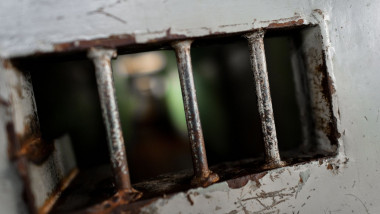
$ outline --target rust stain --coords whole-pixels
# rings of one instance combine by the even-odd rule
[[[321,79],[319,83],[320,90],[322,94],[329,109],[329,114],[331,115],[329,121],[326,121],[326,125],[322,125],[322,128],[324,132],[330,141],[332,145],[338,145],[338,140],[341,136],[342,135],[338,132],[337,125],[337,118],[333,115],[332,96],[336,91],[333,81],[328,73],[328,70],[326,64],[326,54],[324,50],[322,50],[321,55],[321,57],[322,63],[317,65],[313,68],[314,72],[318,75],[321,75]],[[314,51],[308,51],[311,53]],[[315,55],[318,56],[318,54]]]
[[[8,150],[8,155],[11,160],[15,160],[19,158],[23,157],[37,165],[40,165],[46,161],[50,155],[54,150],[54,143],[46,140],[42,138],[39,129],[37,122],[32,118],[29,126],[25,126],[24,131],[22,135],[20,134],[15,136],[17,139],[18,145],[11,141],[9,141]]]
[[[323,94],[327,101],[329,105],[330,110],[331,114],[333,112],[332,105],[332,94],[336,93],[336,91],[331,78],[328,74],[327,72],[327,68],[325,60],[325,54],[322,50],[323,64],[319,65],[315,68],[317,72],[321,72],[323,74],[321,83],[322,91]],[[328,124],[328,128],[325,131],[325,132],[331,143],[336,145],[338,144],[337,139],[338,139],[342,136],[341,135],[338,131],[337,126],[337,120],[333,115]]]
[[[328,74],[324,74],[323,76],[322,83],[323,94],[326,95],[332,94],[336,93],[336,90],[333,84],[333,82],[331,78]],[[315,69],[318,73],[319,72],[325,73],[327,71],[327,67],[326,67],[325,63],[324,63],[315,67]]]
[[[71,171],[66,177],[62,179],[50,195],[48,199],[45,201],[44,205],[39,208],[38,211],[39,214],[45,214],[49,212],[56,202],[62,193],[69,185],[77,175],[79,171],[79,170],[75,168],[76,169],[71,170]]]
[[[279,23],[280,20],[269,24],[268,27],[269,28],[280,28],[292,26],[296,26],[304,24],[304,20],[302,19],[297,19],[299,20],[294,20],[286,22],[283,22]]]
[[[166,29],[168,30],[156,32],[154,33],[164,33],[165,31],[165,36],[156,38],[155,39],[151,39],[147,41],[147,43],[151,43],[167,41],[174,40],[190,38],[183,34],[175,34],[171,32],[171,28]]]
[[[189,200],[190,205],[193,206],[194,205],[194,201],[192,199],[190,194],[188,194],[186,195],[188,202]]]
[[[139,209],[133,209],[129,205],[130,203],[135,201],[142,197],[142,193],[137,191],[121,190],[117,191],[113,196],[106,200],[100,203],[90,207],[83,210],[83,213],[97,213],[101,214],[120,213],[139,213],[139,211],[143,206],[140,206]],[[149,202],[144,204],[145,207],[146,206],[150,203],[158,199],[154,199]]]
[[[261,184],[259,180],[267,174],[267,172],[263,172],[261,173],[260,173],[244,176],[238,178],[232,179],[227,181],[229,188],[233,189],[237,189],[242,187],[246,185],[247,184],[249,180],[256,182],[256,186],[259,187],[261,186]]]
[[[337,120],[334,116],[330,122],[329,121],[330,132],[328,132],[328,137],[332,143],[336,145],[338,144],[338,140],[341,136],[342,135],[338,132],[337,127]]]
[[[27,157],[27,159],[38,165],[39,165],[45,162],[53,151],[54,151],[54,143],[52,142],[48,142],[40,137],[41,136],[30,136],[23,140],[21,142],[21,146],[20,150],[16,153],[16,157],[25,156]]]
[[[124,46],[137,43],[136,42],[134,33],[129,35],[125,35],[111,36],[107,38],[104,38],[92,40],[81,40],[73,42],[64,43],[56,44],[54,46],[54,50],[57,52],[69,51],[74,50],[85,50],[90,48],[93,47],[116,48],[114,47]]]
[[[171,32],[171,28],[168,28],[166,31],[166,37],[164,38],[171,39],[179,39],[186,38],[186,35],[182,34],[174,34]]]
[[[329,170],[333,170],[333,166],[329,163],[327,166],[328,171]]]

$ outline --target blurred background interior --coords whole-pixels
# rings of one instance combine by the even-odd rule
[[[121,55],[112,62],[116,93],[129,164],[133,183],[164,173],[192,168],[191,159],[180,86],[174,52],[170,50]],[[247,42],[243,38],[232,43],[222,43],[192,48],[191,55],[200,114],[209,164],[214,165],[222,162],[263,157],[264,152],[261,129],[256,101],[255,86],[250,65]],[[49,139],[53,139],[68,133],[71,138],[79,168],[86,169],[109,163],[107,143],[100,107],[93,66],[90,61],[72,60],[73,61],[44,63],[31,73],[43,137]],[[290,46],[288,37],[265,38],[265,46],[272,97],[280,151],[295,149],[301,144],[301,129],[299,112],[296,100],[293,77],[289,56]]]

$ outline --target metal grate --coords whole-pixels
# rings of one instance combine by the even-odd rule
[[[109,156],[111,160],[112,176],[115,183],[105,195],[98,196],[99,200],[82,206],[90,206],[89,210],[95,211],[111,207],[119,207],[141,198],[140,202],[160,195],[181,191],[193,187],[206,187],[218,181],[232,181],[231,185],[235,187],[244,184],[247,175],[253,175],[262,171],[309,160],[317,155],[324,157],[336,154],[337,136],[331,102],[331,80],[327,78],[328,71],[325,67],[325,56],[319,40],[315,39],[320,35],[319,28],[312,26],[303,26],[302,28],[292,29],[283,33],[290,37],[294,43],[295,51],[290,53],[291,62],[294,69],[296,93],[298,104],[301,108],[300,119],[304,120],[302,125],[303,145],[316,147],[304,149],[311,152],[302,157],[303,153],[294,150],[295,158],[288,156],[283,148],[281,155],[285,157],[282,161],[280,154],[268,77],[266,57],[264,46],[264,36],[281,35],[280,31],[265,31],[261,29],[249,32],[237,33],[226,35],[221,39],[232,40],[242,36],[246,38],[249,51],[249,56],[256,89],[257,102],[263,136],[265,163],[256,160],[221,166],[222,164],[209,168],[204,140],[193,75],[190,48],[217,38],[171,38],[164,42],[153,42],[136,46],[124,46],[116,44],[98,43],[88,43],[89,46],[79,46],[75,54],[69,54],[64,56],[84,58],[80,50],[85,50],[88,58],[94,63],[96,83],[108,144]],[[168,179],[160,177],[145,186],[144,181],[133,185],[137,190],[132,187],[127,160],[127,154],[123,137],[112,72],[111,60],[116,57],[117,52],[134,52],[165,48],[173,49],[176,55],[186,122],[193,166],[193,176],[181,172]],[[42,67],[36,58],[16,59],[12,62],[20,65],[20,69],[27,71],[31,69],[32,73]],[[59,198],[65,206],[65,201],[82,180],[76,183],[67,194]],[[64,206],[57,205],[53,210],[65,211]],[[279,133],[280,141],[283,129],[280,125]],[[83,70],[90,70],[91,64],[86,60],[90,65]],[[248,70],[249,65],[248,58],[246,58],[247,66]],[[208,155],[211,163],[213,155]],[[67,208],[77,210],[75,206]]]
[[[133,193],[137,193],[132,187],[130,180],[127,160],[121,128],[118,110],[115,98],[115,91],[112,77],[111,64],[111,58],[116,56],[116,50],[111,49],[91,48],[87,55],[92,60],[95,66],[98,89],[102,110],[103,118],[107,131],[109,152],[111,159],[112,167],[118,190]],[[191,184],[194,186],[208,186],[218,181],[219,176],[211,171],[208,166],[202,129],[198,108],[195,85],[194,84],[190,52],[192,40],[175,41],[172,44],[176,54],[184,107],[193,163],[194,175]],[[264,136],[265,158],[266,163],[264,168],[269,169],[284,166],[285,162],[281,160],[279,152],[271,98],[266,63],[263,39],[264,39],[264,31],[260,30],[255,32],[243,35],[247,38],[250,52],[251,65],[255,80],[259,111],[261,117],[262,131]]]

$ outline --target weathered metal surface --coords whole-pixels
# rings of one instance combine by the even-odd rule
[[[46,140],[42,139],[39,133],[33,133],[33,135],[25,136],[21,136],[20,144],[20,148],[18,149],[17,149],[10,145],[9,151],[9,155],[12,160],[16,159],[22,157],[20,156],[25,156],[27,159],[35,164],[41,164],[45,162],[54,150],[54,143],[52,142],[47,142]]]
[[[113,81],[111,63],[111,58],[116,56],[116,51],[114,50],[99,49],[91,48],[87,56],[93,60],[95,67],[95,71],[103,118],[105,125],[108,139],[108,144],[112,167],[114,174],[117,187],[121,190],[125,189],[134,192],[130,182],[130,178],[125,148],[121,127],[118,109],[116,101],[115,92]]]
[[[281,161],[280,154],[279,154],[277,138],[271,97],[266,62],[264,46],[264,30],[260,30],[252,33],[245,34],[249,44],[250,57],[252,69],[254,76],[259,113],[261,118],[262,130],[264,139],[265,149],[265,157],[266,163],[268,168],[273,168],[283,166],[285,165],[285,162]]]
[[[128,190],[124,189],[117,192],[110,198],[101,202],[101,203],[95,205],[87,208],[86,209],[75,212],[73,213],[123,213],[128,207],[130,203],[135,201],[139,199],[142,195],[141,193],[136,191],[132,193]]]
[[[62,178],[55,188],[53,192],[51,192],[49,198],[46,199],[44,205],[40,207],[39,206],[38,213],[41,214],[49,213],[54,205],[57,201],[65,189],[70,185],[73,180],[77,175],[79,171],[79,170],[75,168],[76,169],[71,170],[64,178]]]
[[[140,198],[142,194],[139,192],[134,192],[132,193],[127,189],[118,190],[115,184],[113,173],[110,165],[104,165],[99,167],[83,170],[81,170],[73,182],[61,196],[51,211],[51,213],[109,213],[113,210],[124,210],[132,204],[139,203],[134,201]]]
[[[336,92],[331,95],[332,106],[330,111],[336,119],[336,130],[342,135],[338,140],[338,156],[322,161],[318,161],[272,170],[266,175],[259,179],[260,184],[259,189],[256,181],[248,182],[243,188],[231,189],[225,181],[206,188],[199,188],[154,201],[140,212],[161,213],[177,213],[184,210],[190,213],[249,213],[378,213],[380,209],[378,193],[379,185],[379,157],[378,132],[380,125],[378,121],[380,101],[378,80],[380,33],[378,12],[380,8],[380,3],[376,1],[333,1],[329,0],[313,1],[285,1],[281,0],[255,1],[244,0],[227,2],[217,4],[213,1],[118,1],[114,4],[107,1],[52,1],[47,4],[32,0],[22,1],[6,1],[0,2],[0,29],[7,29],[0,32],[0,55],[4,57],[23,56],[40,52],[53,52],[55,44],[71,43],[80,40],[91,40],[105,38],[115,35],[135,35],[136,43],[142,43],[159,38],[165,37],[165,31],[170,28],[172,33],[192,37],[207,35],[211,32],[220,32],[225,33],[249,31],[253,29],[265,28],[272,23],[279,24],[304,19],[303,26],[309,23],[321,25],[322,45],[326,59],[327,72]],[[20,202],[20,184],[14,176],[6,158],[0,161],[2,190],[0,203],[2,210],[7,213],[18,213]],[[5,124],[2,117],[0,127],[1,157],[6,157],[6,137]],[[126,24],[101,13],[88,13],[100,9],[128,22]],[[3,97],[5,81],[0,77],[0,93]],[[0,103],[9,104],[11,99],[7,96]],[[323,17],[314,12],[317,8],[323,11]],[[349,157],[349,162],[345,163],[344,157]],[[23,127],[16,122],[16,129]]]
[[[192,159],[193,161],[194,177],[191,183],[197,186],[208,186],[218,181],[219,179],[218,175],[209,170],[204,142],[203,133],[199,114],[195,87],[192,70],[190,51],[192,41],[187,40],[173,43],[172,45],[175,50],[176,54],[179,75],[186,119],[188,134],[191,147]]]
[[[66,137],[58,139],[53,142],[47,142],[41,137],[41,133],[39,129],[39,124],[31,79],[28,71],[21,71],[14,67],[10,61],[6,61],[5,66],[0,68],[1,78],[4,82],[0,84],[1,101],[2,99],[4,104],[0,105],[1,111],[5,111],[7,116],[1,118],[0,123],[5,126],[7,140],[2,141],[1,151],[5,159],[0,162],[5,166],[9,163],[13,163],[16,167],[18,173],[23,182],[23,196],[19,195],[20,199],[24,198],[30,213],[37,213],[51,197],[53,193],[58,191],[60,181],[72,171],[76,166],[75,159],[71,148],[70,139]],[[26,208],[20,206],[20,210]],[[13,209],[14,212],[19,209]],[[12,212],[11,209],[7,214]]]
[[[299,74],[303,76],[304,81],[307,85],[308,91],[300,91],[297,93],[302,93],[308,105],[308,108],[304,103],[303,111],[309,109],[309,121],[313,121],[312,127],[309,124],[309,129],[312,128],[313,132],[309,132],[309,138],[315,138],[314,147],[322,151],[333,154],[337,152],[338,144],[338,140],[340,137],[337,127],[337,117],[339,117],[338,113],[334,112],[334,100],[333,98],[336,92],[333,81],[332,67],[328,65],[329,61],[323,43],[324,43],[322,34],[324,33],[323,23],[318,27],[306,28],[300,32],[299,41],[297,41],[293,48],[297,52],[293,55],[298,55],[298,59],[293,59],[293,63],[298,64],[299,65],[294,65],[295,70],[299,70]],[[317,10],[315,15],[321,15]]]

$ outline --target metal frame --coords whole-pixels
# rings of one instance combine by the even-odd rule
[[[120,198],[134,192],[129,181],[129,175],[121,131],[119,133],[120,123],[114,93],[111,69],[110,60],[114,53],[113,50],[104,50],[101,48],[117,48],[128,49],[130,45],[136,44],[136,40],[130,37],[125,37],[122,36],[88,41],[78,41],[71,43],[62,43],[56,44],[54,52],[63,52],[75,50],[86,50],[91,49],[88,56],[93,60],[95,65],[98,83],[99,94],[103,111],[103,116],[107,129],[111,159],[113,163],[114,175],[119,190],[118,194]],[[207,186],[218,180],[218,175],[211,172],[208,168],[197,104],[194,84],[192,76],[190,53],[191,42],[187,40],[183,41],[176,41],[179,39],[186,39],[189,37],[182,35],[175,35],[171,34],[169,29],[167,36],[147,43],[167,44],[171,44],[176,51],[187,122],[189,133],[189,137],[192,149],[194,172],[195,176],[192,183],[199,186]],[[240,33],[247,37],[251,54],[252,70],[253,70],[257,89],[258,103],[262,120],[262,124],[265,141],[266,155],[266,168],[275,168],[284,165],[279,155],[269,89],[269,84],[267,78],[264,49],[262,41],[263,37],[263,31],[255,29],[254,32],[247,33],[246,31]],[[310,23],[299,18],[283,23],[268,24],[266,29],[270,29],[284,27],[293,27]],[[136,193],[131,199],[123,203],[128,203],[142,196]],[[333,114],[335,115],[337,109],[333,109]],[[96,49],[92,49],[92,47],[103,47]],[[108,80],[105,82],[101,81],[104,79]],[[209,33],[212,35],[217,33]]]

